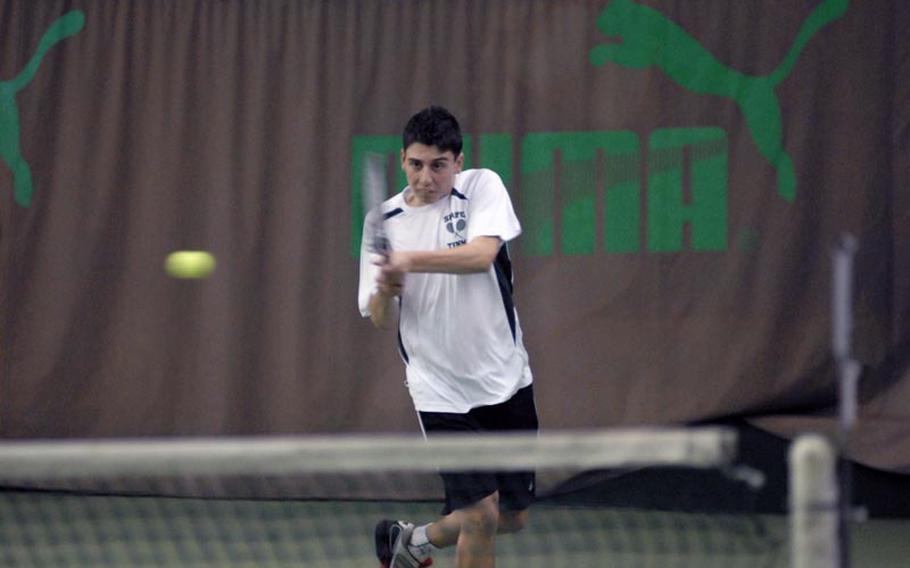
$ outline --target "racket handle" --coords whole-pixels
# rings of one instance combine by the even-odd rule
[[[381,254],[387,256],[391,250],[389,239],[383,234],[378,234],[373,239],[373,251],[378,254]]]

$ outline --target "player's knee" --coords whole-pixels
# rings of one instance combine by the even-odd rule
[[[498,505],[498,496],[494,494],[485,498],[462,511],[462,519],[461,528],[463,532],[474,534],[480,533],[487,534],[495,534],[499,525],[500,515]]]
[[[498,528],[499,532],[504,534],[515,533],[524,529],[527,524],[529,516],[529,511],[526,509],[521,511],[502,511],[500,514]]]

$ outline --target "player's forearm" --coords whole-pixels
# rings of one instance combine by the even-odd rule
[[[389,315],[392,310],[392,305],[393,297],[384,294],[379,292],[376,292],[371,295],[369,303],[370,314],[370,318],[375,327],[383,329],[388,328]]]
[[[498,252],[501,243],[497,237],[480,237],[464,245],[448,249],[429,251],[407,251],[407,272],[428,273],[449,273],[462,274],[484,272],[489,269]]]

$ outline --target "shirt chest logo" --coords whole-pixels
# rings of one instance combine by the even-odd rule
[[[447,247],[450,248],[458,247],[467,243],[466,237],[467,219],[466,211],[454,211],[447,214],[443,217],[443,221],[447,234]]]

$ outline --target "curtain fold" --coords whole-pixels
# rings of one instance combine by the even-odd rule
[[[907,399],[910,387],[910,220],[908,216],[908,8],[896,0],[703,1],[659,0],[476,1],[246,1],[0,0],[0,284],[0,435],[5,437],[128,436],[414,430],[416,426],[393,333],[378,332],[357,313],[357,148],[379,148],[394,160],[402,126],[410,115],[428,104],[445,104],[461,118],[468,163],[501,173],[525,230],[514,243],[516,300],[532,362],[543,425],[551,429],[702,421],[736,415],[788,436],[802,428],[835,428],[836,375],[830,354],[830,249],[841,232],[858,236],[855,354],[864,366],[860,431],[852,456],[874,467],[910,472]],[[214,275],[202,281],[173,280],[161,269],[166,254],[179,249],[209,249],[218,260]]]

